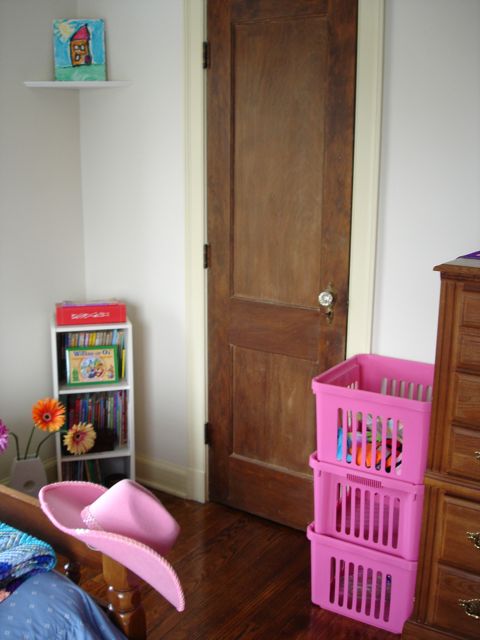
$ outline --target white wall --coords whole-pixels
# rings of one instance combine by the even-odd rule
[[[386,0],[384,105],[383,114],[377,279],[374,321],[373,352],[434,362],[440,277],[433,266],[480,248],[480,2],[476,0]]]
[[[82,92],[80,99],[80,117],[86,290],[90,298],[114,296],[127,300],[134,331],[136,441],[139,477],[148,478],[162,485],[162,470],[167,462],[180,477],[187,464],[186,420],[185,251],[185,225],[183,5],[182,1],[126,0],[120,4],[115,0],[78,0],[78,15],[105,18],[106,24],[108,78],[133,81],[130,87],[104,91]]]
[[[55,302],[66,296],[81,297],[85,295],[84,283],[83,244],[78,124],[78,101],[72,92],[57,93],[26,88],[22,81],[50,78],[53,72],[51,31],[53,19],[64,12],[71,13],[75,3],[65,0],[0,0],[0,343],[0,417],[20,436],[24,448],[31,425],[31,408],[35,401],[52,393],[49,326]],[[0,459],[0,479],[7,476],[14,451],[13,445]],[[52,458],[54,449],[52,442],[41,449],[44,459]]]
[[[31,425],[30,406],[40,397],[52,394],[48,323],[56,300],[118,296],[126,300],[134,327],[137,475],[158,485],[185,490],[187,465],[185,295],[185,234],[183,2],[162,0],[90,0],[0,0],[0,81],[2,87],[0,105],[0,243],[2,264],[0,280],[2,355],[9,364],[0,370],[0,417],[15,431],[26,434]],[[108,78],[132,80],[131,87],[110,90],[78,91],[33,90],[22,86],[25,79],[53,79],[52,21],[55,17],[104,17],[106,24]],[[13,446],[0,460],[0,478],[6,478],[13,453]],[[44,460],[53,454],[53,446],[42,450]]]

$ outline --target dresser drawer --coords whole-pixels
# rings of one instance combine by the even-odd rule
[[[453,425],[450,430],[449,445],[445,452],[446,458],[444,470],[448,473],[472,480],[480,482],[480,431],[465,428]]]
[[[459,334],[457,357],[457,366],[462,368],[480,372],[480,331],[468,330],[462,329]]]
[[[461,325],[480,328],[480,291],[473,289],[468,290],[468,285],[466,285],[464,290],[461,295],[459,302],[461,311],[460,318]]]
[[[452,415],[452,419],[474,426],[480,426],[480,376],[461,373],[454,374],[454,403]]]
[[[480,619],[476,619],[468,615],[459,601],[480,599],[480,577],[445,566],[439,564],[438,568],[436,585],[431,585],[433,597],[428,623],[448,630],[459,635],[461,638],[478,640],[480,636]]]
[[[457,566],[471,573],[480,575],[480,504],[448,495],[442,494],[440,498],[438,523],[439,527],[438,536],[440,543],[438,551],[438,558],[440,562]]]

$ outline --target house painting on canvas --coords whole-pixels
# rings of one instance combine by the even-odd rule
[[[53,26],[55,81],[99,81],[106,80],[105,39],[104,19],[59,19],[54,21]]]

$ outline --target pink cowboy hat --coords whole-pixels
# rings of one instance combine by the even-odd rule
[[[134,481],[126,479],[118,482],[109,489],[89,482],[62,482],[46,485],[40,490],[39,497],[42,510],[56,527],[117,561],[131,570],[160,593],[179,611],[183,611],[185,606],[184,596],[177,574],[163,556],[171,549],[179,533],[179,525],[152,493]]]

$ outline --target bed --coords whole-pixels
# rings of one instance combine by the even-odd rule
[[[130,571],[117,562],[89,548],[81,542],[57,529],[43,513],[36,499],[0,484],[0,520],[51,544],[60,558],[67,558],[64,568],[64,573],[72,582],[65,583],[65,577],[52,572],[30,577],[8,598],[0,604],[0,615],[4,615],[4,621],[11,618],[6,606],[15,607],[21,602],[24,609],[34,612],[35,603],[26,599],[32,595],[38,597],[51,589],[62,589],[62,604],[68,607],[68,611],[59,613],[67,619],[74,614],[75,608],[89,608],[88,614],[99,631],[97,635],[92,637],[113,639],[126,637],[130,640],[143,640],[146,636],[146,619],[141,600],[140,587],[141,580]],[[89,567],[97,569],[98,574],[102,574],[108,588],[105,608],[115,628],[108,622],[104,624],[105,616],[89,597],[76,585],[80,577],[80,567]],[[45,630],[45,637],[59,637],[74,638],[73,632],[63,636],[57,631],[51,636],[51,627],[46,626]],[[41,624],[44,626],[54,623],[52,610],[49,618],[44,616]],[[29,638],[28,631],[24,635],[16,634],[9,637]],[[31,617],[27,620],[31,625],[35,618]],[[38,632],[30,637],[40,637]]]

